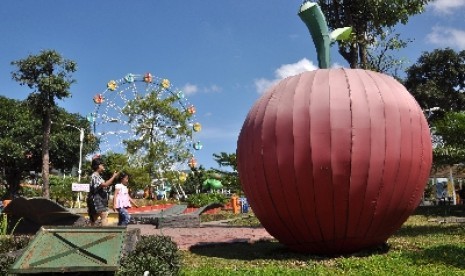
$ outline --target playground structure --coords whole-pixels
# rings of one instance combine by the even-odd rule
[[[149,151],[158,151],[160,156],[164,156],[161,163],[150,164],[153,168],[152,172],[163,171],[181,171],[189,168],[190,162],[195,156],[195,151],[201,150],[203,146],[201,142],[195,139],[194,133],[201,131],[201,124],[195,121],[196,108],[187,99],[182,91],[174,87],[168,79],[155,77],[151,73],[135,74],[131,73],[122,78],[109,81],[105,90],[92,97],[95,105],[94,111],[86,117],[93,126],[93,134],[100,142],[99,154],[110,152],[128,154],[130,164],[148,166],[146,157]],[[151,106],[150,110],[142,106]]]
[[[223,204],[215,203],[214,203],[201,207],[192,212],[186,212],[187,208],[187,205],[173,205],[166,209],[148,212],[140,213],[135,213],[131,214],[132,219],[130,223],[137,224],[150,224],[155,225],[156,228],[164,228],[168,227],[173,228],[177,228],[200,227],[200,215],[209,210],[218,208],[223,207]]]

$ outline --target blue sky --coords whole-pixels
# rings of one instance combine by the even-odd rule
[[[297,15],[302,0],[234,0],[193,0],[189,1],[171,0],[108,1],[1,0],[0,5],[0,33],[3,38],[0,44],[0,95],[22,100],[32,91],[11,80],[11,61],[21,59],[45,49],[54,49],[67,58],[77,62],[78,70],[73,76],[78,82],[71,87],[72,97],[58,104],[68,111],[86,116],[94,110],[93,96],[104,91],[108,81],[122,78],[129,73],[142,74],[149,72],[157,77],[169,79],[173,85],[184,92],[189,102],[197,107],[196,120],[202,124],[202,131],[194,137],[203,144],[203,149],[195,152],[198,162],[207,168],[218,167],[211,154],[220,152],[235,153],[238,135],[248,111],[268,86],[281,78],[316,68],[316,53],[308,31]],[[412,17],[407,25],[395,28],[405,38],[415,39],[408,48],[398,53],[398,57],[404,57],[414,64],[422,52],[439,48],[450,47],[458,51],[465,49],[465,0],[438,0],[428,6],[425,13]],[[332,62],[340,66],[347,66],[333,46]]]

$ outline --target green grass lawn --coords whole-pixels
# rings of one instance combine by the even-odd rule
[[[188,251],[182,251],[183,264],[182,275],[465,275],[465,223],[439,222],[448,219],[458,217],[465,218],[465,206],[420,206],[401,228],[388,240],[386,245],[379,248],[364,251],[349,255],[329,257],[295,253],[290,251],[278,242],[268,241],[261,241],[253,244],[239,243],[195,247]],[[235,225],[257,225],[260,223],[252,216],[246,216],[234,222]]]

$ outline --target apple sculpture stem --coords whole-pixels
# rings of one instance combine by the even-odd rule
[[[330,45],[329,30],[327,26],[326,20],[319,6],[315,3],[310,2],[306,1],[301,5],[300,10],[298,14],[301,19],[306,25],[311,35],[315,45],[318,57],[318,62],[319,68],[324,69],[329,68],[330,62]]]
[[[351,27],[338,28],[330,34],[325,17],[318,4],[312,2],[306,1],[301,6],[298,14],[301,19],[306,25],[311,35],[316,48],[319,68],[326,69],[330,67],[330,43],[336,40],[347,40],[350,36],[352,29]]]

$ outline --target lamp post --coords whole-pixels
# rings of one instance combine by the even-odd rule
[[[78,174],[78,183],[80,183],[82,170],[82,155],[84,136],[84,128],[79,128],[75,126],[67,124],[66,125],[66,126],[74,128],[80,131],[80,153],[79,157]],[[80,208],[80,197],[81,193],[79,191],[77,199],[78,203],[78,208]]]
[[[83,148],[84,134],[84,128],[79,128],[75,126],[67,124],[66,126],[68,126],[76,129],[80,131],[80,153],[79,157],[78,174],[78,182],[80,182],[81,174],[82,170],[82,152]]]
[[[424,109],[425,112],[429,112],[427,114],[427,120],[432,116],[434,112],[440,110],[440,107],[434,107],[430,108]]]
[[[431,126],[430,117],[435,113],[433,112],[441,110],[441,108],[436,106],[434,107],[428,108],[423,110],[425,113],[426,119],[427,119],[430,130],[431,139],[433,144],[433,149],[437,147],[438,141],[435,137],[437,137],[434,133],[434,128],[435,127]],[[450,168],[449,177],[449,181],[453,183],[452,168],[451,166]],[[436,175],[433,178],[433,185],[437,185],[438,184]],[[453,187],[453,192],[454,204],[455,206],[455,190]],[[425,200],[424,195],[422,201],[424,201]],[[436,199],[437,197],[437,191],[436,193]]]

